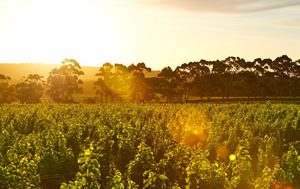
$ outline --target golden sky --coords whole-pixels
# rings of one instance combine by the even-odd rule
[[[257,57],[268,57],[273,58],[285,54],[294,59],[299,59],[300,31],[300,0],[217,0],[213,1],[199,0],[0,0],[0,62],[5,63],[11,62],[54,63],[59,63],[66,58],[74,58],[82,65],[100,66],[103,62],[121,63],[128,65],[132,63],[143,62],[154,69],[160,69],[166,66],[174,67],[183,63],[203,59],[212,60],[225,58],[229,56],[239,56],[251,61]]]

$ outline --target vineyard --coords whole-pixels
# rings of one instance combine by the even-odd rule
[[[63,189],[88,188],[113,188],[117,189],[128,188],[191,188],[220,189],[224,188],[233,189],[282,189],[296,189],[300,187],[300,105],[286,105],[265,103],[265,104],[169,104],[146,104],[142,105],[128,104],[80,105],[0,105],[0,188],[6,189],[27,188],[59,188]]]

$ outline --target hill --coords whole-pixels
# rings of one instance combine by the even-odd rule
[[[22,80],[24,76],[26,76],[33,73],[38,74],[44,76],[44,78],[47,78],[51,70],[60,66],[61,65],[55,64],[36,64],[30,63],[12,64],[8,64],[2,63],[4,64],[0,64],[0,74],[2,74],[11,77],[13,82],[18,82]],[[96,80],[95,74],[96,74],[99,68],[98,67],[86,66],[82,66],[82,70],[85,74],[80,78],[83,80]],[[151,73],[147,73],[145,77],[156,77],[159,72],[160,71],[152,71]]]
[[[22,82],[24,77],[30,74],[38,74],[43,76],[45,81],[49,75],[49,73],[52,69],[57,68],[61,65],[57,64],[43,64],[31,63],[9,64],[3,63],[1,64],[0,65],[0,74],[11,77],[11,82],[14,83]],[[82,70],[85,74],[80,78],[85,82],[82,86],[84,94],[89,96],[95,94],[94,87],[94,83],[96,79],[97,79],[95,75],[100,67],[84,66],[82,66]],[[150,73],[146,73],[146,77],[155,77],[158,75],[159,71],[153,71]]]
[[[12,81],[18,81],[22,80],[24,76],[26,76],[30,74],[38,74],[44,76],[44,78],[47,78],[51,70],[60,66],[61,65],[55,64],[39,64],[24,63],[20,64],[0,64],[0,74],[6,75],[12,78]],[[84,80],[94,80],[96,79],[95,75],[98,69],[97,67],[92,67],[82,66],[82,70],[85,74],[81,77]]]

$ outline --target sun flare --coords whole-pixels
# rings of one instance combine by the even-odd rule
[[[203,144],[207,142],[209,135],[209,131],[211,126],[211,122],[208,120],[207,116],[197,109],[191,107],[189,108],[185,108],[178,110],[171,120],[170,119],[169,128],[172,136],[175,141],[191,147],[199,144]]]
[[[167,1],[146,0],[22,0],[0,0],[0,63],[58,63],[67,58],[74,58],[82,65],[99,66],[105,62],[120,63],[126,65],[139,62],[144,62],[155,70],[162,69],[165,65],[174,67],[187,61],[194,61],[202,59],[223,59],[229,56],[241,56],[248,60],[252,60],[258,57],[268,57],[273,58],[286,53],[294,59],[298,59],[299,29],[299,10],[295,7],[286,8],[290,3],[266,13],[261,13],[261,9],[266,7],[257,7],[258,4],[250,3],[252,13],[248,15],[246,9],[237,10],[242,5],[238,2],[225,1],[219,4],[203,1],[183,1],[178,4]],[[275,4],[270,1],[268,6],[271,10]],[[219,6],[225,6],[223,11]]]
[[[3,53],[2,59],[8,59],[12,61],[19,62],[26,60],[38,62],[48,61],[45,63],[58,63],[66,57],[74,58],[86,65],[92,65],[97,66],[107,61],[113,61],[123,56],[122,49],[120,45],[125,38],[121,39],[118,33],[118,29],[115,24],[115,17],[108,13],[109,5],[105,6],[98,6],[91,1],[77,0],[46,0],[42,1],[36,0],[31,0],[26,3],[22,1],[16,1],[15,6],[16,8],[9,26],[9,32],[6,39],[7,46],[1,50],[8,53]]]

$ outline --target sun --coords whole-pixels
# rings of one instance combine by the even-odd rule
[[[92,0],[28,0],[30,1],[17,0],[15,6],[17,7],[10,21],[10,30],[6,39],[7,49],[13,50],[13,53],[6,53],[10,60],[20,62],[27,60],[37,62],[58,63],[65,58],[74,58],[86,65],[93,65],[97,66],[107,61],[112,61],[124,56],[121,46],[124,42],[119,30],[116,26],[116,18],[111,13],[108,6],[97,4]]]

